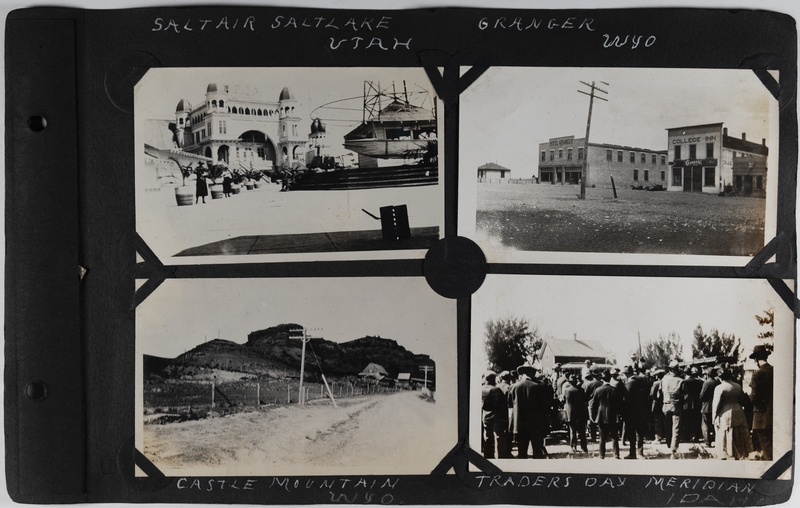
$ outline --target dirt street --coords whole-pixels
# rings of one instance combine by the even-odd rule
[[[576,199],[580,189],[577,185],[494,184],[482,183],[478,185],[477,206],[477,234],[488,238],[500,248],[534,251],[641,253],[720,255],[754,255],[764,246],[765,199],[739,197],[723,197],[698,193],[637,191],[618,188],[618,199],[613,199],[612,189],[588,188],[586,200]]]
[[[372,474],[429,473],[449,450],[453,437],[445,431],[448,427],[435,404],[422,399],[419,391],[401,391],[396,393],[373,395],[340,401],[338,409],[322,399],[305,407],[265,407],[249,412],[189,422],[144,426],[144,454],[159,467],[180,474],[228,474],[249,472],[263,474],[320,474],[324,471],[354,474]]]

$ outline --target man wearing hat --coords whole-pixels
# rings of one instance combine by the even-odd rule
[[[507,447],[505,440],[506,432],[508,425],[508,416],[506,398],[501,389],[496,386],[496,373],[489,371],[485,376],[485,383],[482,388],[482,421],[484,429],[484,457],[489,458],[495,458],[495,452],[497,448],[499,458],[503,458],[504,452]]]
[[[703,439],[706,445],[710,447],[714,446],[715,438],[715,427],[713,424],[712,405],[715,389],[720,383],[714,375],[714,367],[707,367],[704,371],[704,379],[700,394],[701,414],[701,424]]]
[[[684,402],[684,412],[682,420],[684,427],[684,437],[687,441],[696,442],[700,441],[701,431],[701,408],[700,395],[703,385],[703,381],[698,378],[699,370],[695,365],[687,369],[687,377],[683,380]]]
[[[603,385],[603,383],[599,378],[599,370],[593,367],[588,374],[584,376],[585,380],[581,387],[584,393],[587,404],[587,410],[596,389]],[[597,424],[590,418],[588,422],[589,442],[596,442],[597,430]]]
[[[671,423],[671,439],[670,446],[672,454],[672,459],[677,458],[677,453],[680,441],[679,434],[681,426],[681,419],[683,412],[683,380],[679,375],[679,365],[677,360],[672,360],[669,365],[667,374],[663,378],[661,384],[661,391],[663,395],[663,402],[662,411],[665,417],[665,423]]]
[[[653,422],[654,437],[660,443],[665,441],[669,442],[670,435],[669,430],[671,426],[666,426],[665,417],[663,413],[663,394],[661,384],[665,373],[663,369],[653,367],[652,375],[654,380],[650,388],[651,411]]]
[[[625,384],[627,392],[625,415],[625,440],[631,445],[626,459],[637,459],[637,452],[643,457],[644,435],[646,431],[646,420],[650,412],[649,391],[646,378],[640,372],[635,372],[632,366],[625,366],[624,371],[627,378]]]
[[[511,429],[516,439],[518,447],[518,458],[528,458],[528,447],[532,444],[533,452],[533,458],[544,458],[544,439],[549,431],[549,411],[552,406],[553,392],[544,382],[536,381],[536,368],[527,364],[516,368],[520,378],[510,389],[508,396],[508,407],[512,408]]]
[[[589,416],[599,427],[599,455],[601,459],[605,458],[606,440],[612,440],[614,457],[619,459],[619,441],[617,421],[624,409],[624,388],[620,384],[616,387],[611,385],[612,375],[611,371],[604,371],[603,376],[603,385],[596,389],[589,405]]]
[[[763,345],[756,345],[749,357],[757,362],[759,368],[753,373],[750,384],[751,390],[751,400],[754,408],[752,430],[753,428],[753,441],[761,448],[761,460],[772,460],[773,394],[773,366],[768,363],[767,359],[771,352]]]

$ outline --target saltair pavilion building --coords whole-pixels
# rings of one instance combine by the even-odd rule
[[[275,166],[291,166],[296,163],[308,164],[315,156],[326,155],[325,125],[317,118],[311,123],[311,134],[301,132],[299,110],[295,97],[287,86],[282,89],[276,101],[269,101],[258,88],[241,85],[220,85],[211,82],[207,87],[204,100],[193,106],[185,99],[181,99],[176,106],[174,125],[170,125],[176,148],[211,159],[213,163],[223,163],[233,168],[243,167],[258,170],[270,170]]]
[[[666,187],[668,173],[667,150],[656,150],[610,144],[589,143],[586,186],[611,187],[611,177],[617,187],[644,186],[660,184]],[[584,159],[584,146],[585,138],[568,137],[551,138],[548,142],[539,144],[539,183],[572,184],[580,184]]]
[[[768,149],[765,138],[759,143],[747,141],[745,132],[741,138],[729,137],[727,128],[723,127],[723,123],[667,128],[670,175],[668,190],[675,191],[714,193],[731,191],[739,195],[765,197]]]

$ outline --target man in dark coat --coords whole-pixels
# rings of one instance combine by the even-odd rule
[[[625,413],[625,440],[630,444],[630,449],[626,459],[637,459],[637,452],[643,456],[644,435],[647,427],[646,419],[650,411],[648,384],[646,379],[638,369],[635,373],[633,367],[627,365],[623,371],[627,377],[625,384],[627,395]]]
[[[759,367],[753,374],[750,382],[751,392],[751,399],[753,407],[753,439],[761,450],[761,460],[772,460],[773,414],[773,367],[766,361],[771,353],[764,345],[756,345],[750,357],[756,361]]]
[[[577,451],[577,446],[579,442],[581,449],[584,453],[588,453],[586,438],[586,423],[588,419],[588,410],[587,403],[583,390],[577,386],[579,381],[570,375],[562,386],[562,391],[564,402],[564,407],[565,419],[569,426],[570,446],[573,453]]]
[[[518,447],[518,458],[527,458],[529,444],[533,449],[533,458],[543,458],[544,446],[544,440],[549,430],[549,412],[552,406],[553,396],[552,388],[545,385],[544,381],[534,381],[536,374],[536,368],[530,365],[524,365],[516,368],[521,379],[510,388],[508,396],[508,407],[512,408],[511,429],[516,439]]]
[[[509,409],[507,401],[513,378],[512,373],[508,371],[503,371],[498,376],[497,387],[503,392],[504,396],[503,401],[506,427],[503,432],[506,446],[504,450],[498,449],[497,453],[499,458],[511,458],[512,454],[513,438],[509,426]]]
[[[714,446],[715,440],[715,427],[713,424],[712,405],[714,394],[714,389],[721,383],[713,376],[713,367],[709,367],[704,370],[705,378],[700,393],[701,415],[701,425],[704,442],[709,447]]]
[[[495,449],[498,453],[498,458],[502,458],[507,447],[506,438],[506,433],[508,426],[508,416],[506,398],[501,389],[496,386],[496,375],[493,371],[485,375],[485,383],[482,388],[482,420],[484,431],[484,457],[489,458],[495,458]]]
[[[684,427],[684,438],[689,442],[699,442],[701,434],[701,405],[700,396],[704,382],[698,378],[699,370],[693,366],[688,371],[688,375],[683,381],[684,403],[684,411],[682,420]]]
[[[606,441],[609,439],[613,441],[613,447],[614,457],[619,459],[619,442],[617,421],[624,410],[624,388],[620,389],[621,385],[615,387],[611,385],[611,373],[607,371],[603,373],[603,385],[596,389],[590,403],[590,418],[598,425],[600,433],[599,456],[603,460],[605,456]]]
[[[683,414],[683,380],[680,376],[678,362],[674,359],[669,365],[669,372],[661,379],[661,391],[663,395],[663,401],[662,410],[665,417],[665,424],[671,423],[671,440],[670,445],[673,459],[677,458],[677,452],[679,447],[680,439],[681,418]]]
[[[581,387],[584,393],[587,404],[587,410],[596,389],[603,385],[603,383],[599,378],[599,371],[596,369],[591,369],[589,373],[583,376],[585,380]],[[590,442],[595,442],[597,433],[597,424],[591,419],[589,419],[589,438]]]

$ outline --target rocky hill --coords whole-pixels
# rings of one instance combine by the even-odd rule
[[[303,341],[289,337],[289,329],[301,327],[296,324],[282,324],[277,326],[251,332],[245,344],[217,339],[202,344],[174,359],[168,359],[144,355],[144,379],[181,377],[215,369],[253,374],[270,377],[299,377]],[[433,366],[434,362],[427,355],[410,352],[393,340],[379,337],[367,336],[349,342],[337,343],[322,339],[311,339],[307,345],[306,354],[306,376],[312,379],[318,377],[321,370],[328,378],[356,376],[370,363],[380,364],[393,379],[400,373],[408,372],[414,377],[423,377],[419,367],[424,365]],[[436,373],[429,373],[429,379],[434,379]]]

